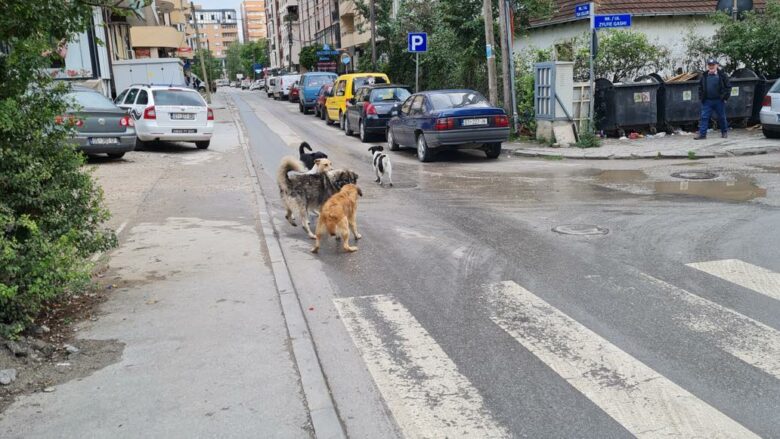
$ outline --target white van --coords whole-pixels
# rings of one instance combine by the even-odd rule
[[[301,76],[300,74],[290,74],[281,76],[277,80],[277,88],[274,94],[274,99],[282,99],[284,100],[289,99],[289,94],[291,86],[297,81],[299,81]]]
[[[272,76],[267,79],[266,86],[266,91],[268,98],[275,97],[275,94],[278,89],[279,77],[277,76]]]

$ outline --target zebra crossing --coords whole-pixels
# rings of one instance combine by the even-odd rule
[[[759,437],[754,432],[719,410],[517,283],[506,281],[485,286],[482,303],[491,321],[558,376],[633,435],[640,438],[671,437],[742,438]],[[337,310],[382,396],[405,437],[412,438],[501,438],[514,436],[495,419],[486,405],[485,398],[409,310],[392,296],[378,295],[334,299]],[[780,331],[733,310],[649,275],[639,274],[670,300],[696,311],[683,314],[685,328],[712,341],[713,346],[780,381]],[[725,260],[686,264],[692,268],[780,301],[780,274],[739,260]]]

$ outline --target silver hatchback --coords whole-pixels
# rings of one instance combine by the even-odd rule
[[[760,119],[764,135],[768,138],[780,138],[780,80],[777,80],[766,96],[765,96],[760,114]]]

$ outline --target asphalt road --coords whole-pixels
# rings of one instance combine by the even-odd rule
[[[503,157],[489,161],[479,152],[447,153],[433,163],[419,164],[412,149],[391,153],[396,188],[382,188],[373,182],[368,145],[297,111],[297,105],[273,101],[258,93],[227,90],[244,122],[254,164],[265,171],[260,181],[273,208],[284,252],[339,414],[349,437],[752,437],[780,437],[780,235],[780,157],[776,155],[699,161],[549,161]],[[301,229],[284,223],[273,175],[282,155],[295,154],[301,139],[329,155],[336,167],[358,171],[364,195],[359,204],[358,225],[363,237],[355,254],[343,254],[331,238],[316,257],[308,252],[312,243]],[[587,224],[609,230],[601,236],[564,235],[551,230],[558,225]],[[716,174],[712,181],[672,178],[671,173],[707,170]]]

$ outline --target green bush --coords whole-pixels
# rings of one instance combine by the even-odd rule
[[[66,85],[54,83],[45,70],[57,54],[57,45],[88,25],[93,8],[84,0],[75,0],[53,7],[51,2],[30,3],[25,0],[5,0],[6,14],[0,16],[0,72],[0,159],[0,335],[13,336],[32,323],[45,304],[71,292],[80,290],[89,281],[90,265],[86,259],[95,252],[110,248],[116,241],[114,234],[101,226],[109,215],[103,204],[102,192],[83,165],[84,159],[68,139],[73,127],[54,124],[55,117],[64,113]]]

